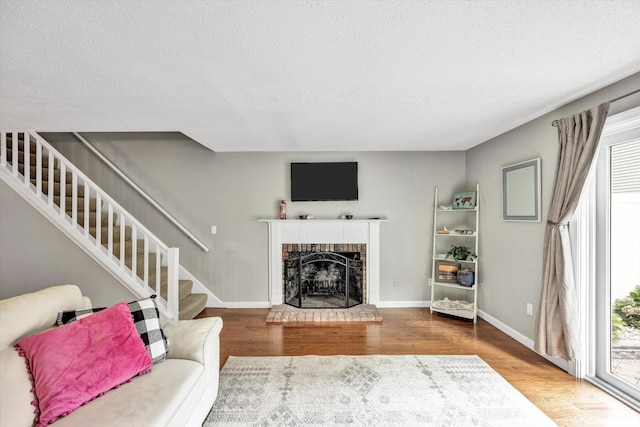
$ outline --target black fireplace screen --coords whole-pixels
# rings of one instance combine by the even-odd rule
[[[285,263],[286,276],[284,286],[285,302],[290,305],[301,308],[347,308],[363,303],[363,262],[360,258],[360,252],[311,252],[291,252]]]

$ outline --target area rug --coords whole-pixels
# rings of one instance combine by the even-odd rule
[[[235,357],[230,356],[220,373],[220,383],[218,397],[203,426],[410,426],[493,427],[556,426],[553,422],[481,359],[477,356],[427,356],[421,355],[387,356],[370,356]]]

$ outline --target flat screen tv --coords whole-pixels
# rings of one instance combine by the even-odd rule
[[[357,162],[318,162],[314,163],[291,163],[291,201],[341,201],[358,200],[358,183]]]

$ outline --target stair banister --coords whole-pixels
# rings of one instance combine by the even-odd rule
[[[172,215],[159,204],[140,187],[125,174],[114,164],[88,141],[77,132],[73,132],[73,135],[120,177],[124,180],[143,197],[157,209],[161,213],[205,252],[209,252],[211,250],[183,225]]]

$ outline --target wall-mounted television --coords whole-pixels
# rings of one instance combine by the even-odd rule
[[[291,201],[343,201],[358,200],[358,171],[357,162],[317,162],[313,163],[291,163]]]

